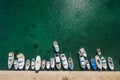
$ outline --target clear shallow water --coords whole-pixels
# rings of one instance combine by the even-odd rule
[[[0,69],[7,69],[7,61],[8,51],[12,51],[16,52],[16,56],[19,52],[23,52],[25,54],[26,58],[32,59],[32,57],[35,57],[38,53],[43,58],[49,60],[49,57],[52,57],[54,52],[53,53],[52,41],[57,40],[60,46],[60,51],[61,53],[65,53],[68,58],[70,54],[70,52],[72,53],[72,57],[74,60],[75,66],[75,70],[80,70],[78,62],[78,57],[77,52],[80,47],[84,47],[88,55],[88,59],[95,56],[96,54],[96,48],[101,48],[102,50],[102,55],[106,57],[110,56],[113,58],[115,65],[115,70],[120,70],[120,41],[120,30],[120,4],[119,6],[120,1],[118,0],[103,0],[99,1],[95,0],[46,0],[17,0],[19,1],[11,0],[0,0],[0,43],[1,41],[0,50]]]

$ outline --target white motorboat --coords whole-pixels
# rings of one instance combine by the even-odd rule
[[[57,54],[54,54],[55,57],[56,67],[59,71],[61,68],[61,63],[59,53],[55,53]]]
[[[50,58],[50,63],[51,69],[54,69],[55,67],[55,58],[53,57]]]
[[[27,60],[26,61],[25,69],[28,70],[30,66],[30,60],[29,59]]]
[[[43,71],[45,68],[46,62],[47,61],[43,59],[42,62],[42,64],[41,67]]]
[[[14,69],[17,70],[18,68],[18,60],[14,60]]]
[[[8,57],[8,69],[11,69],[14,62],[14,52],[9,52]]]
[[[31,63],[31,69],[34,70],[35,68],[35,60],[36,59],[32,58]]]
[[[50,69],[50,61],[46,61],[46,69]]]
[[[59,52],[59,46],[57,42],[58,41],[53,41],[53,45],[56,52]]]
[[[98,55],[101,55],[101,49],[99,47],[97,50]]]
[[[95,58],[97,66],[101,71],[102,69],[102,62],[99,56],[97,55],[96,54]]]
[[[79,51],[80,49],[81,55],[83,55],[85,57],[87,57],[87,54],[84,48],[80,48]]]
[[[89,71],[90,69],[90,64],[88,60],[85,60],[86,66]]]
[[[103,69],[105,69],[106,71],[107,67],[107,63],[106,58],[102,57],[101,56],[102,64]]]
[[[41,64],[41,58],[38,54],[36,57],[35,66],[35,70],[38,71],[40,70]]]
[[[67,59],[65,55],[66,54],[62,54],[60,55],[61,59],[62,65],[64,69],[68,69],[68,64]]]
[[[86,67],[85,62],[85,58],[81,55],[83,54],[79,54],[79,57],[81,68],[85,69],[85,65]]]
[[[18,60],[18,66],[20,70],[24,68],[25,62],[25,57],[23,53],[19,53],[17,56]]]
[[[80,58],[80,64],[83,69],[85,69],[85,59],[82,55]]]
[[[108,57],[108,65],[110,69],[110,70],[114,70],[114,66],[113,59],[110,57]]]

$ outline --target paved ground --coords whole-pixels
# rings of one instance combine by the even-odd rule
[[[38,73],[33,72],[35,71],[0,71],[0,80],[67,80],[64,78],[69,78],[69,80],[120,80],[120,74],[119,70],[118,72],[112,72],[114,71],[108,72],[109,71],[102,72],[94,71],[96,72],[90,71],[71,71],[73,72],[67,71],[41,71]]]

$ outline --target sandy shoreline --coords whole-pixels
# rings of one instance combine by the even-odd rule
[[[41,71],[38,73],[33,72],[35,71],[0,71],[0,80],[63,80],[64,77],[70,78],[70,80],[120,80],[120,71],[101,71],[103,72],[97,71]]]

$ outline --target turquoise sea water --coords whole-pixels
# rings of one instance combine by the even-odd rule
[[[31,59],[39,54],[43,59],[49,60],[49,58],[53,56],[54,53],[52,43],[55,40],[57,40],[59,44],[61,53],[65,53],[67,57],[69,57],[71,51],[73,60],[74,58],[75,70],[81,70],[79,67],[78,57],[77,52],[78,51],[80,47],[84,47],[88,55],[88,59],[95,56],[96,54],[96,49],[100,47],[102,51],[102,55],[106,57],[110,56],[113,58],[115,66],[115,70],[120,70],[120,4],[119,6],[120,2],[119,0],[0,0],[0,70],[7,69],[7,60],[8,52],[10,51],[14,51],[16,56],[19,52],[23,52],[25,55],[26,59]]]

